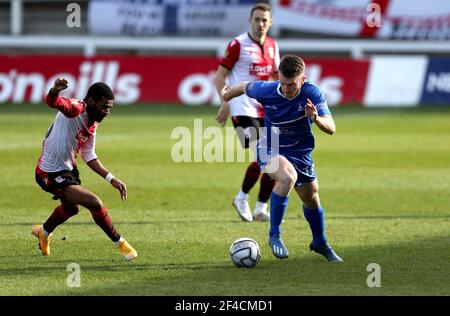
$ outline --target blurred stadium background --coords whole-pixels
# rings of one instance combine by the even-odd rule
[[[0,257],[0,294],[5,295],[73,294],[164,295],[375,295],[450,294],[448,269],[450,238],[450,0],[432,0],[428,6],[420,0],[287,0],[257,1],[272,4],[273,26],[270,34],[278,40],[281,54],[294,53],[303,57],[307,64],[307,78],[322,87],[335,116],[339,132],[331,139],[318,133],[318,148],[314,154],[321,185],[321,197],[327,211],[327,230],[335,248],[347,263],[343,267],[329,266],[306,251],[310,236],[307,225],[300,215],[298,197],[292,197],[284,226],[285,240],[292,253],[288,261],[280,262],[273,258],[267,245],[267,223],[241,224],[230,205],[246,165],[234,163],[211,164],[207,163],[176,164],[170,159],[172,129],[181,125],[192,129],[194,118],[203,118],[204,128],[217,125],[214,119],[219,101],[213,83],[214,72],[229,40],[248,29],[247,17],[254,0],[103,0],[55,1],[0,0],[0,158],[1,178],[0,220],[5,254]],[[56,77],[68,77],[70,86],[62,95],[82,98],[90,83],[101,80],[111,84],[116,94],[116,106],[99,131],[97,151],[105,164],[129,185],[130,200],[123,205],[112,190],[81,165],[82,182],[102,197],[119,229],[141,254],[139,260],[131,265],[118,261],[118,255],[85,212],[57,229],[57,235],[66,239],[55,238],[53,256],[43,261],[28,231],[32,224],[42,222],[56,205],[34,183],[34,170],[42,139],[55,113],[43,105],[43,99]],[[249,271],[236,270],[228,260],[228,248],[232,241],[247,234],[261,244],[263,256],[258,268]],[[67,288],[65,265],[77,261],[84,271],[81,289]],[[382,266],[382,287],[373,289],[366,285],[367,266],[372,261]],[[374,16],[378,7],[381,15],[380,21]],[[277,274],[277,286],[270,277]]]
[[[0,65],[0,103],[41,102],[49,84],[61,73],[68,75],[73,84],[67,95],[82,97],[87,84],[96,80],[106,80],[114,87],[118,95],[118,103],[157,102],[196,105],[219,103],[212,81],[212,76],[230,38],[248,30],[247,15],[254,1],[247,0],[125,1],[96,0],[71,2],[65,1],[17,1],[0,1],[0,50],[3,54]],[[302,55],[308,64],[308,78],[323,87],[329,103],[333,105],[358,104],[370,107],[383,106],[412,107],[421,104],[448,104],[449,96],[450,47],[449,2],[444,0],[435,0],[432,6],[423,7],[420,1],[385,0],[373,1],[360,0],[344,1],[281,1],[267,1],[273,6],[274,20],[271,34],[278,39],[281,53],[296,53]],[[376,17],[377,7],[381,16]]]

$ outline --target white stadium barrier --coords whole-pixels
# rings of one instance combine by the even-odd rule
[[[94,36],[71,36],[33,35],[13,36],[5,35],[0,37],[0,48],[21,48],[37,50],[42,49],[80,49],[86,57],[93,57],[100,50],[117,50],[127,51],[132,50],[150,52],[191,52],[215,54],[220,57],[224,52],[229,39],[223,38],[175,37],[132,37],[120,36],[116,37]],[[361,58],[369,54],[391,53],[400,54],[418,54],[439,53],[450,54],[450,44],[446,42],[413,41],[348,40],[300,39],[279,39],[280,50],[284,52],[307,53],[347,53],[353,58]]]

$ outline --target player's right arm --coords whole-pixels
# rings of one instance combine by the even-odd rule
[[[233,39],[228,45],[225,52],[224,56],[221,60],[215,76],[215,83],[216,89],[220,98],[221,96],[221,92],[226,84],[226,78],[232,70],[234,66],[238,61],[240,57],[240,43],[237,39]],[[221,106],[215,119],[223,126],[224,126],[230,113],[230,104],[221,97]]]
[[[219,65],[215,77],[215,86],[220,97],[222,89],[226,86],[226,78],[230,72],[228,69],[221,65]],[[226,101],[221,97],[221,105],[217,114],[216,119],[222,126],[224,126],[230,113],[230,106],[228,102]]]
[[[84,109],[79,102],[72,102],[70,99],[58,96],[60,92],[68,87],[68,81],[64,78],[59,78],[55,80],[54,86],[50,90],[46,97],[46,102],[49,107],[56,108],[61,112],[67,117],[71,118],[77,116],[84,111]]]

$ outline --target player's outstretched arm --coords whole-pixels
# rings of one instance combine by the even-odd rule
[[[246,83],[241,83],[237,85],[232,87],[225,85],[221,92],[223,100],[227,102],[234,98],[242,95],[245,94]]]
[[[58,95],[60,91],[64,90],[68,87],[68,83],[67,79],[63,78],[57,78],[54,83],[54,85],[50,90],[50,94],[54,95],[52,96],[56,96]]]
[[[332,116],[330,115],[325,115],[319,116],[318,113],[317,109],[310,99],[307,99],[307,103],[305,108],[305,112],[308,116],[319,128],[321,130],[326,133],[330,135],[333,135],[336,131],[336,126]]]
[[[115,177],[104,167],[99,159],[90,160],[87,164],[92,170],[104,178],[111,183],[112,186],[120,192],[120,195],[122,200],[126,200],[127,198],[127,189],[126,184]]]

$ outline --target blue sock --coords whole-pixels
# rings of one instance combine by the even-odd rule
[[[325,236],[324,221],[324,208],[320,207],[316,209],[309,209],[303,206],[304,215],[310,226],[312,232],[313,238],[313,246],[319,246],[324,244],[328,242],[327,241]]]
[[[277,195],[274,191],[273,193],[272,191],[270,199],[270,227],[269,236],[271,237],[276,234],[280,234],[280,226],[283,220],[288,204],[289,197],[285,197]]]

